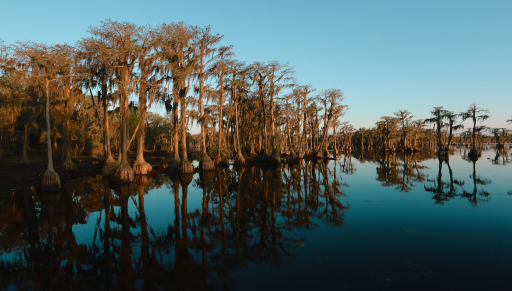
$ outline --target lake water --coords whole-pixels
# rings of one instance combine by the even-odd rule
[[[24,185],[19,192],[1,195],[0,289],[20,290],[47,289],[59,290],[82,289],[156,290],[161,289],[186,290],[430,290],[436,289],[512,290],[512,156],[510,150],[499,152],[488,146],[476,163],[469,160],[464,149],[454,149],[448,160],[440,162],[434,153],[420,153],[412,155],[385,155],[369,152],[353,152],[351,156],[341,156],[339,160],[319,163],[308,161],[272,168],[251,167],[222,169],[203,175],[164,175],[138,180],[132,185],[113,186],[99,176],[63,182],[63,190],[53,194],[40,194],[32,185]]]

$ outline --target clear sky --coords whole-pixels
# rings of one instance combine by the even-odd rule
[[[351,109],[344,119],[359,127],[371,127],[381,117],[402,109],[410,110],[417,118],[428,118],[433,107],[437,105],[456,112],[464,111],[472,102],[490,111],[491,118],[483,124],[493,127],[512,127],[504,122],[512,117],[512,1],[433,0],[341,1],[174,1],[28,1],[18,0],[1,3],[0,38],[7,44],[26,40],[51,44],[62,43],[74,44],[77,40],[88,35],[87,28],[106,18],[118,21],[126,21],[141,25],[184,21],[189,25],[211,26],[213,32],[225,35],[224,44],[232,44],[237,59],[250,63],[256,61],[277,61],[288,62],[295,67],[297,80],[301,84],[312,84],[319,91],[335,87],[342,89],[345,95],[345,102]]]

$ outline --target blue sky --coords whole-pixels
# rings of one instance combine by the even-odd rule
[[[491,117],[485,124],[492,127],[512,127],[504,122],[512,116],[512,1],[407,0],[375,1],[104,1],[18,1],[3,2],[0,23],[0,38],[9,44],[19,41],[74,44],[77,40],[87,35],[87,28],[106,18],[118,21],[127,21],[142,25],[184,21],[189,24],[203,26],[210,25],[213,32],[225,35],[224,44],[232,44],[237,59],[247,62],[279,60],[295,67],[297,80],[301,84],[311,84],[319,91],[335,87],[342,89],[345,95],[345,102],[351,109],[344,119],[359,127],[371,127],[381,117],[405,108],[419,118],[428,118],[433,106],[440,106],[459,113],[473,103],[490,110]]]

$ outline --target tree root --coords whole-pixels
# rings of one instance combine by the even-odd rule
[[[121,164],[117,169],[114,174],[114,180],[117,182],[132,182],[134,179],[134,173],[132,169],[127,162],[126,164]]]
[[[137,159],[134,164],[133,167],[133,171],[135,175],[146,175],[150,172],[152,171],[152,166],[143,159]]]

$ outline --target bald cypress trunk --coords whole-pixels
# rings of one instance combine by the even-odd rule
[[[105,165],[115,163],[115,161],[112,155],[111,148],[110,138],[109,117],[108,110],[107,85],[106,72],[102,77],[102,94],[103,104],[104,126],[104,148],[106,152],[106,159]]]
[[[145,127],[145,121],[147,109],[146,105],[147,101],[146,95],[148,91],[145,84],[140,84],[141,88],[139,92],[139,106],[138,110],[139,120],[138,140],[137,151],[137,157],[134,163],[133,168],[134,174],[139,175],[145,175],[152,171],[152,166],[144,160],[143,153],[144,149]],[[146,80],[147,74],[144,70],[141,74],[141,80]]]
[[[29,129],[29,122],[30,121],[26,120],[24,122],[24,136],[22,148],[22,160],[20,161],[20,165],[21,164],[27,165],[31,163],[30,159],[28,157],[28,149]]]
[[[128,101],[129,96],[128,92],[129,72],[128,68],[123,68],[123,94],[121,102],[122,108],[122,133],[121,154],[122,152],[121,162],[118,168],[115,173],[115,178],[122,182],[130,181],[130,182],[134,180],[134,173],[132,169],[129,164],[127,156],[128,139],[128,127],[130,111],[129,112]]]
[[[182,85],[180,91],[180,99],[181,111],[180,118],[182,137],[182,154],[180,166],[180,173],[185,174],[191,174],[194,170],[192,164],[188,160],[187,154],[186,131],[186,126],[187,122],[185,121],[186,109],[186,96],[188,89],[184,86],[185,81],[183,80],[181,81]]]
[[[240,143],[239,130],[239,123],[238,104],[236,91],[236,87],[234,90],[234,95],[235,103],[234,101],[235,111],[235,134],[236,132],[235,139],[235,146],[237,154],[235,161],[235,163],[240,164],[245,164],[245,159],[242,152],[243,151]]]
[[[203,105],[204,87],[204,77],[202,73],[198,76],[199,86],[199,106],[201,133],[201,154],[199,160],[199,169],[203,171],[213,170],[215,166],[214,167],[214,163],[208,155],[206,148],[206,133],[204,115]]]
[[[224,163],[221,155],[222,144],[223,134],[222,136],[223,128],[222,130],[223,124],[223,104],[224,100],[223,81],[224,74],[222,73],[221,72],[219,79],[219,84],[220,88],[219,93],[219,103],[218,124],[219,128],[218,139],[218,150],[216,158],[215,157],[214,162],[217,165]]]
[[[46,120],[46,138],[47,146],[48,162],[48,166],[43,176],[43,180],[41,186],[42,190],[49,190],[60,189],[61,185],[60,178],[58,174],[54,169],[53,165],[52,148],[50,132],[51,131],[50,120],[49,108],[50,104],[49,99],[50,98],[49,93],[49,81],[47,78],[45,83],[46,95],[46,106],[45,110]]]

